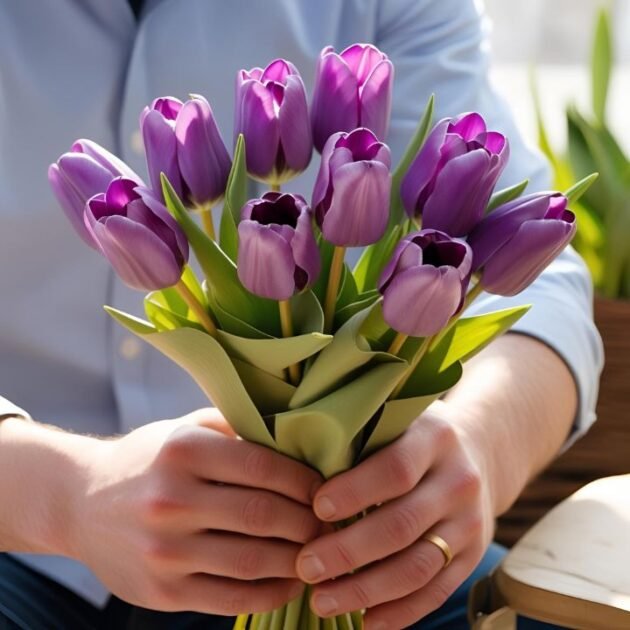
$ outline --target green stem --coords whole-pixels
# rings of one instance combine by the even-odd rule
[[[284,338],[292,337],[294,333],[293,328],[291,309],[289,300],[278,301],[282,334]],[[299,383],[301,375],[301,369],[299,364],[293,364],[288,367],[289,379],[292,384],[297,386]]]
[[[393,391],[389,398],[391,400],[397,398],[404,386],[415,370],[417,366],[429,348],[432,337],[426,337],[423,341],[421,345],[410,363],[409,367],[401,380]]]
[[[301,627],[300,622],[301,613],[305,595],[306,589],[303,589],[302,593],[288,604],[286,608],[286,615],[284,621],[284,629],[289,630],[293,630]]]
[[[272,617],[272,612],[267,612],[259,614],[259,619],[258,630],[270,630],[270,626]]]
[[[328,282],[324,305],[324,332],[330,335],[333,327],[336,303],[341,281],[343,269],[345,253],[345,247],[335,246],[329,274]]]
[[[273,192],[281,192],[281,187],[280,183],[274,182],[270,184],[270,190]]]
[[[217,329],[216,325],[204,307],[197,299],[181,278],[175,286],[176,289],[187,304],[197,317],[203,326],[210,335],[215,338],[217,337]]]
[[[286,613],[287,611],[286,606],[282,607],[274,610],[272,613],[269,630],[283,630]]]
[[[363,619],[363,613],[360,611],[354,611],[350,613],[352,621],[354,626],[354,630],[363,630],[364,626]]]
[[[408,335],[398,332],[392,342],[387,352],[394,355],[398,355],[404,344],[408,338]]]
[[[202,224],[207,235],[214,241],[216,241],[216,236],[213,219],[212,212],[212,205],[206,205],[204,206],[199,206],[198,209],[200,213],[201,217]]]

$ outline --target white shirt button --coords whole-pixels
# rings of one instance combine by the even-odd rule
[[[119,354],[125,359],[131,361],[137,358],[140,354],[142,349],[140,341],[132,337],[125,337],[122,341],[119,347]]]
[[[140,130],[136,130],[131,134],[130,143],[131,147],[134,152],[140,155],[144,152],[144,148],[142,135]]]

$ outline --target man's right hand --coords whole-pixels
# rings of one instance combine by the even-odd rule
[[[77,477],[66,480],[70,504],[65,512],[65,540],[60,550],[87,565],[116,596],[138,606],[165,611],[189,610],[225,615],[268,610],[282,605],[300,593],[301,586],[295,575],[295,559],[303,544],[317,536],[321,525],[312,512],[311,501],[322,480],[315,471],[267,448],[236,439],[217,410],[204,409],[183,418],[152,423],[116,440],[75,439]]]

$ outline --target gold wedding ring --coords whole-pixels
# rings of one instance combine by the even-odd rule
[[[423,539],[433,544],[439,548],[443,555],[445,560],[444,568],[449,566],[453,559],[453,554],[451,549],[447,542],[442,538],[435,534],[429,533],[422,536],[422,540]]]

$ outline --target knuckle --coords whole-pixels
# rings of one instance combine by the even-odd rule
[[[457,434],[452,424],[443,418],[433,420],[433,430],[437,442],[443,449],[453,445],[457,440]]]
[[[357,560],[354,558],[354,553],[350,551],[346,543],[342,541],[337,540],[334,545],[334,550],[341,567],[342,572],[347,573],[359,567]]]
[[[417,539],[419,535],[419,527],[418,520],[414,512],[406,507],[400,506],[390,512],[384,522],[386,534],[391,542],[395,544],[398,548],[409,545]]]
[[[240,552],[236,555],[235,566],[235,577],[244,580],[254,580],[261,576],[261,571],[263,563],[263,553],[257,545],[253,544],[247,544],[241,548]]]
[[[413,590],[417,590],[426,584],[433,576],[435,570],[428,556],[419,552],[414,552],[404,564],[401,574],[404,586]]]
[[[372,603],[371,597],[365,587],[358,578],[354,580],[352,580],[350,584],[354,600],[358,604],[354,607],[357,609],[362,609],[369,608]]]
[[[416,462],[416,458],[405,448],[399,448],[394,450],[388,460],[389,466],[389,471],[393,485],[396,489],[400,489],[404,493],[411,491],[418,484],[418,472]]]
[[[242,513],[242,521],[244,526],[247,531],[255,534],[262,535],[268,534],[272,528],[273,520],[273,506],[270,498],[262,494],[256,494],[245,502]]]
[[[150,569],[160,570],[176,561],[179,555],[173,543],[161,536],[152,536],[147,538],[142,546],[141,553],[145,566]]]
[[[156,524],[162,522],[171,517],[180,515],[185,509],[182,499],[178,497],[176,493],[167,488],[164,483],[158,483],[155,487],[150,490],[141,502],[140,510],[143,521],[150,524]]]
[[[244,471],[247,478],[254,478],[263,483],[269,482],[274,476],[276,468],[275,459],[272,453],[263,447],[255,446],[251,446],[243,460]]]
[[[195,437],[196,433],[194,427],[182,426],[176,429],[165,441],[160,450],[159,459],[170,464],[179,464],[183,462],[187,462],[191,457],[193,453],[195,445]]]
[[[181,607],[180,596],[172,584],[162,580],[154,580],[147,586],[147,600],[152,608],[167,612],[177,610]]]
[[[476,496],[480,493],[482,486],[482,478],[480,470],[470,462],[469,462],[459,468],[453,479],[453,491],[460,496]]]

